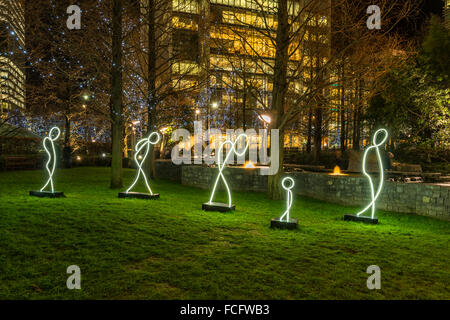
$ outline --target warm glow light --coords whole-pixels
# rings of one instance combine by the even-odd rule
[[[77,161],[81,161],[81,157],[79,156],[76,157]]]
[[[264,122],[268,124],[270,124],[272,120],[270,116],[268,115],[264,115],[266,114],[258,116],[259,119]]]
[[[59,137],[61,132],[59,128],[57,127],[53,127],[50,131],[47,137],[44,139],[43,144],[45,150],[49,158],[47,162],[46,163],[46,169],[48,173],[49,177],[47,181],[44,186],[40,189],[41,193],[50,183],[51,191],[53,194],[54,192],[53,176],[56,166],[56,152],[55,148],[54,143]],[[51,146],[52,152],[49,151],[46,144],[47,141],[49,141]],[[53,159],[52,168],[50,171],[49,165],[52,161]],[[56,130],[56,135],[54,135],[54,134]]]
[[[252,169],[256,167],[255,166],[251,160],[250,160],[246,162],[244,166],[244,168],[248,169]]]
[[[168,129],[168,127],[164,127],[160,129],[160,132],[164,134]]]
[[[218,103],[212,103],[211,107],[212,105],[212,109],[213,107],[214,109],[218,107]]]
[[[216,179],[208,204],[212,204],[212,201],[214,197],[218,183],[221,178],[226,188],[228,196],[228,206],[230,209],[232,205],[230,189],[222,172],[228,160],[232,153],[235,153],[238,157],[243,156],[248,148],[249,144],[249,137],[245,134],[240,134],[233,143],[230,139],[225,141],[219,146],[218,153],[218,158],[217,158],[219,173]],[[246,143],[244,149],[240,152],[237,151],[237,144],[241,138],[245,138]],[[226,144],[232,145],[228,151],[225,158],[222,164],[223,149]]]
[[[282,185],[283,189],[287,191],[287,208],[283,215],[281,216],[279,220],[282,221],[284,220],[286,222],[290,222],[290,209],[292,205],[293,199],[293,195],[291,190],[292,190],[295,184],[294,180],[290,177],[285,177],[282,181]]]
[[[134,158],[138,168],[138,173],[134,181],[130,187],[126,191],[127,195],[130,190],[134,187],[138,180],[142,172],[143,179],[150,194],[153,195],[150,187],[145,173],[142,168],[142,164],[143,165],[149,153],[150,149],[150,145],[156,145],[160,139],[160,135],[156,132],[152,132],[148,138],[141,139],[136,145]],[[144,147],[145,151],[143,156],[139,154]],[[152,141],[152,138],[156,136],[157,137],[156,141]],[[142,161],[138,161],[138,159],[141,160]]]
[[[197,115],[200,114],[200,110],[198,109],[197,108],[195,112]]]
[[[343,176],[347,174],[343,174],[341,171],[340,167],[336,165],[334,168],[333,173],[329,174],[335,176]]]
[[[368,178],[370,186],[371,194],[372,201],[362,210],[355,215],[359,216],[365,212],[371,207],[371,218],[374,219],[375,215],[375,203],[381,192],[383,185],[384,175],[384,171],[381,157],[379,147],[385,143],[388,137],[388,133],[386,129],[380,129],[375,132],[373,139],[373,146],[369,147],[365,152],[363,158],[363,174]],[[378,188],[375,194],[374,192],[374,187],[371,176],[367,173],[366,169],[367,157],[368,154],[371,149],[375,149],[376,151],[380,173],[380,180]],[[377,138],[380,133],[384,133],[384,136],[380,142],[377,142]]]

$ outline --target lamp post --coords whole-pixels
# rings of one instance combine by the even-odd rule
[[[218,107],[218,103],[217,102],[213,102],[211,105],[212,110],[213,109],[217,109]],[[215,117],[214,116],[214,126],[216,121]]]
[[[196,121],[199,121],[200,110],[198,109],[197,108],[195,112],[196,116]]]
[[[267,114],[261,114],[263,115],[258,115],[258,119],[260,119],[263,123],[265,131],[266,130],[267,130],[272,120],[271,116]],[[267,137],[270,137],[270,132],[267,132]],[[266,148],[267,149],[269,147],[267,143]],[[261,140],[261,145],[265,145],[262,142]]]

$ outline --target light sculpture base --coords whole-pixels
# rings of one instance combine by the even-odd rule
[[[297,229],[298,225],[298,220],[296,219],[289,219],[289,221],[282,221],[278,218],[273,218],[271,221],[271,228],[283,229],[294,230],[292,229]]]
[[[362,222],[370,224],[378,224],[378,219],[365,216],[360,216],[349,214],[345,214],[344,217],[344,221],[351,221]]]
[[[131,192],[125,193],[127,192],[120,192],[118,195],[119,198],[125,198],[144,199],[151,199],[149,200],[159,199],[160,195],[158,194],[152,194],[154,195],[147,193]]]
[[[203,203],[202,206],[202,210],[207,211],[212,211],[227,212],[234,211],[235,209],[235,205],[233,205],[230,207],[229,208],[228,204],[222,203],[212,202],[210,203]]]
[[[43,198],[44,197],[53,198],[57,198],[66,197],[63,192],[59,192],[43,191],[30,191],[29,194],[30,196],[34,196]]]

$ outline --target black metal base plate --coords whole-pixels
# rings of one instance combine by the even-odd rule
[[[354,221],[367,223],[372,224],[378,224],[378,219],[376,218],[372,219],[371,217],[362,216],[358,216],[350,214],[345,214],[344,216],[344,220],[347,221]]]
[[[54,198],[58,198],[65,197],[64,193],[63,192],[59,192],[41,191],[30,191],[29,194],[30,196],[34,196],[44,198],[42,197]]]
[[[290,221],[280,221],[279,218],[275,218],[271,220],[271,228],[286,229],[292,230],[297,228],[298,226],[298,220],[296,219],[290,219]]]
[[[214,202],[210,203],[203,203],[202,206],[202,210],[209,211],[214,211],[225,212],[234,211],[235,209],[235,205],[232,205],[230,208],[227,204],[221,203]]]
[[[118,195],[119,198],[127,198],[146,199],[159,199],[160,195],[158,194],[154,194],[152,195],[147,193],[131,192],[125,193],[127,192],[120,192]]]

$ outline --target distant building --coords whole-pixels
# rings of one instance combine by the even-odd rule
[[[15,109],[23,109],[25,106],[25,80],[24,65],[26,52],[25,45],[25,27],[24,8],[23,1],[19,0],[0,0],[0,86],[1,90],[0,97],[0,114]]]
[[[273,71],[276,51],[273,43],[267,35],[274,37],[278,22],[274,12],[278,2],[274,0],[255,1],[247,0],[174,0],[166,2],[165,12],[156,16],[170,17],[170,24],[174,27],[163,37],[167,40],[166,53],[160,53],[157,59],[164,60],[165,55],[173,58],[167,67],[165,83],[169,83],[173,91],[182,93],[186,88],[193,88],[188,96],[181,94],[175,104],[181,108],[195,111],[194,117],[207,123],[214,128],[242,127],[246,128],[262,126],[262,121],[257,117],[263,107],[271,105],[273,82]],[[287,98],[293,100],[304,92],[314,77],[317,69],[326,62],[330,52],[330,0],[320,0],[314,13],[303,19],[308,20],[305,34],[299,34],[290,47],[289,76],[296,71],[296,78],[290,81]],[[301,15],[303,1],[295,0],[289,3],[289,17]],[[292,136],[286,131],[286,146],[301,146],[298,135]],[[144,8],[148,5],[148,0],[140,0]]]

